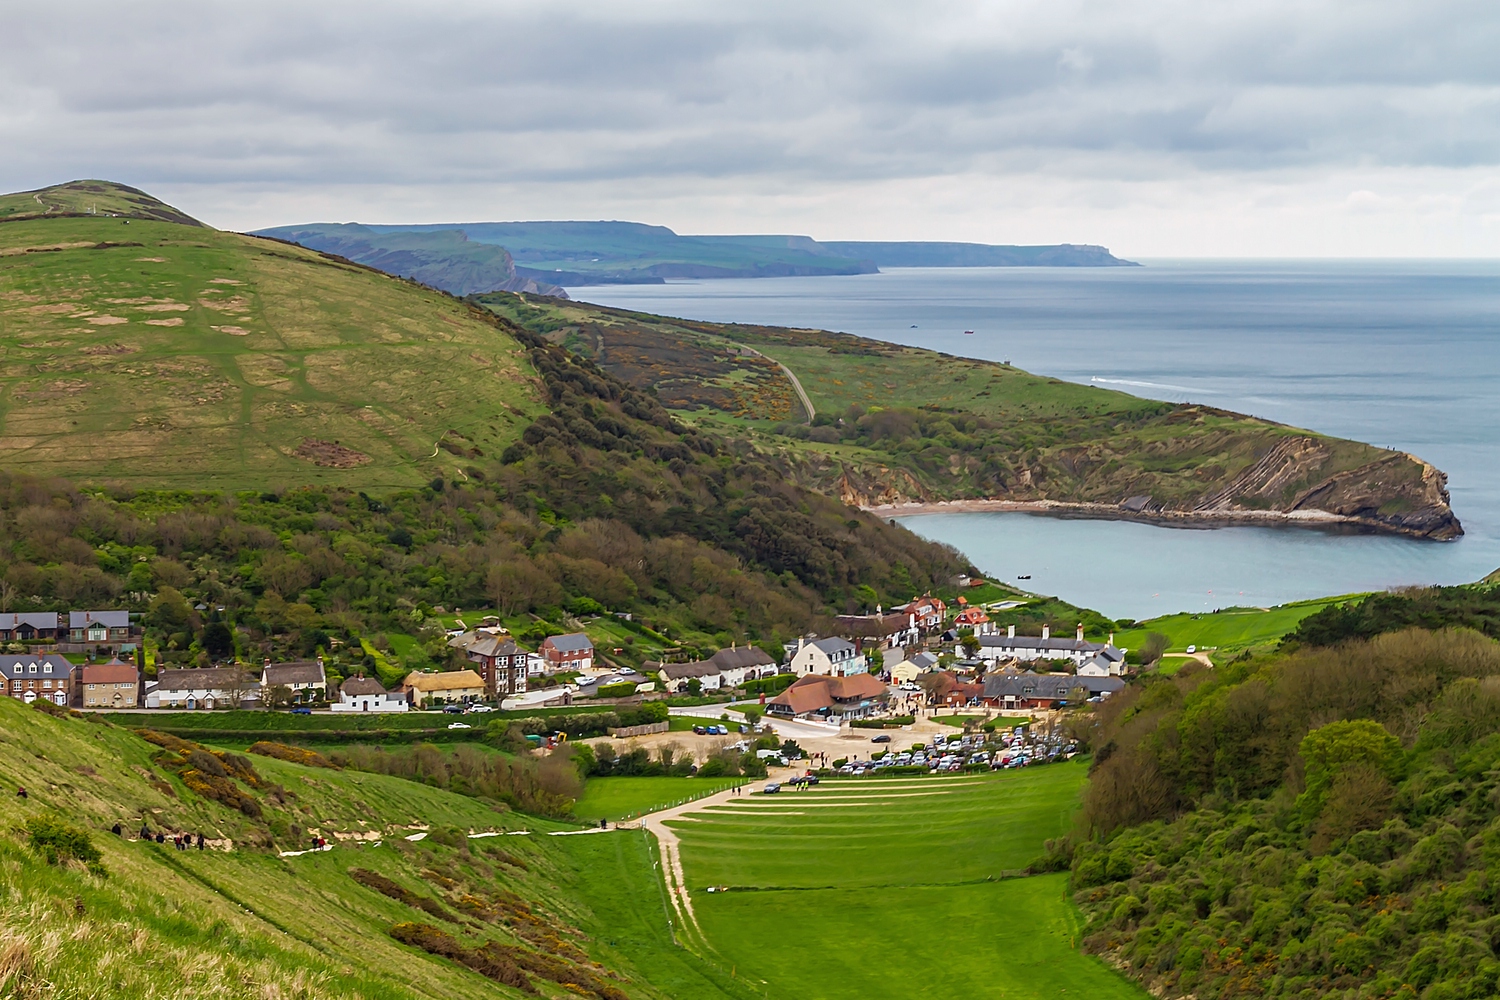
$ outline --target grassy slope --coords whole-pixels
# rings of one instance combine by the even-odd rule
[[[1103,998],[1144,996],[1139,990],[1077,949],[1078,915],[1066,899],[1064,876],[986,880],[1022,866],[1041,850],[1043,840],[1065,830],[1086,770],[1082,762],[982,778],[832,783],[773,799],[752,796],[717,811],[712,819],[677,824],[689,886],[723,883],[759,890],[693,894],[696,913],[717,958],[760,986],[766,996],[836,1000],[896,994],[931,998],[1091,996]],[[911,795],[941,789],[936,796]]]
[[[1022,868],[1040,853],[1043,840],[1066,832],[1087,768],[1078,762],[988,776],[907,781],[830,781],[811,792],[788,791],[776,799],[757,795],[709,810],[675,826],[683,840],[682,852],[690,889],[713,885],[801,887],[906,885],[983,878]],[[941,845],[941,850],[915,849],[918,844]]]
[[[395,922],[431,918],[352,882],[345,871],[357,866],[374,869],[425,896],[441,895],[419,872],[432,867],[482,887],[513,890],[560,924],[580,928],[597,959],[626,969],[631,997],[668,996],[647,982],[660,973],[668,983],[695,981],[693,996],[716,996],[713,968],[663,945],[671,933],[657,909],[636,912],[628,940],[601,942],[623,908],[616,893],[623,882],[641,895],[658,889],[648,860],[624,850],[610,863],[617,880],[603,886],[578,867],[610,853],[609,845],[578,846],[570,841],[618,838],[500,837],[470,842],[458,851],[430,840],[410,843],[401,838],[415,825],[464,830],[556,829],[559,825],[495,809],[480,801],[395,778],[308,768],[254,757],[256,769],[294,795],[283,810],[263,796],[270,820],[299,821],[305,832],[281,834],[280,846],[297,847],[315,830],[339,845],[332,851],[283,860],[253,845],[269,828],[193,793],[152,764],[153,748],[122,728],[75,719],[55,720],[10,699],[0,699],[0,828],[0,859],[10,891],[0,905],[6,948],[29,963],[29,987],[50,983],[58,995],[254,997],[474,998],[516,994],[445,961],[429,958],[393,941],[384,931]],[[77,870],[45,867],[13,832],[25,818],[51,808],[93,831],[112,877],[102,882]],[[152,828],[198,831],[234,841],[235,851],[177,852],[171,847],[117,840],[104,830],[116,820],[133,830],[144,813]],[[501,849],[525,862],[525,869],[497,863],[490,852]],[[150,775],[171,785],[170,795],[147,782]],[[538,980],[544,996],[558,996],[561,989]],[[504,932],[490,925],[482,933],[504,940]],[[31,793],[24,801],[11,793],[18,784]],[[633,951],[635,940],[655,943]],[[382,837],[381,847],[360,838]],[[448,927],[465,938],[471,929]]]
[[[964,498],[996,495],[997,473],[1007,486],[998,493],[1013,499],[1047,498],[1113,504],[1133,493],[1185,508],[1229,483],[1281,440],[1306,439],[1326,454],[1311,467],[1279,481],[1272,496],[1245,498],[1249,506],[1285,503],[1313,482],[1393,456],[1391,452],[1247,416],[1193,406],[1178,406],[1035,375],[1009,366],[823,332],[681,321],[591,305],[501,294],[482,299],[487,308],[598,359],[608,369],[631,383],[655,385],[669,405],[699,409],[698,422],[752,438],[758,447],[784,455],[807,484],[866,502],[893,491],[905,498]],[[990,420],[996,426],[961,443],[930,441],[915,450],[848,441],[833,443],[799,440],[771,433],[773,422],[801,414],[768,376],[757,369],[756,359],[734,354],[743,345],[790,367],[820,414],[841,414],[849,407],[936,407]],[[633,346],[643,338],[681,344],[684,357],[707,351],[717,364],[700,366],[702,383],[726,388],[740,378],[756,380],[758,392],[734,396],[732,405],[713,405],[713,393],[691,394],[674,366],[635,361],[611,339]],[[1385,474],[1388,489],[1413,489],[1421,467],[1409,462]]]
[[[1245,650],[1272,646],[1307,617],[1330,605],[1346,602],[1349,596],[1295,602],[1266,609],[1254,608],[1231,608],[1204,614],[1180,613],[1141,622],[1141,627],[1117,632],[1115,642],[1125,648],[1139,648],[1150,631],[1162,634],[1170,639],[1169,651],[1183,651],[1189,645],[1216,650],[1219,658]]]
[[[153,486],[250,488],[309,483],[366,486],[412,485],[442,473],[454,477],[459,460],[444,450],[431,458],[444,431],[458,431],[485,454],[504,447],[543,409],[522,351],[511,336],[469,315],[467,306],[437,293],[297,248],[255,238],[169,223],[98,218],[50,218],[0,225],[0,461],[23,462],[30,471],[90,481],[148,479]],[[336,447],[298,451],[307,440],[337,442]],[[27,248],[67,246],[64,250],[26,253]],[[90,250],[104,242],[142,244]]]

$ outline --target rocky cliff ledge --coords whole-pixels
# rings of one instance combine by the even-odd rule
[[[1162,498],[1151,493],[1152,482],[1077,481],[1065,492],[1045,487],[1056,480],[1020,474],[1014,488],[990,497],[956,496],[925,485],[907,469],[844,464],[839,468],[802,466],[795,476],[838,494],[846,503],[886,515],[937,512],[1021,510],[1041,513],[1184,524],[1282,523],[1319,527],[1346,525],[1430,540],[1451,540],[1463,535],[1462,524],[1451,509],[1446,474],[1415,456],[1395,451],[1355,468],[1322,474],[1331,457],[1323,439],[1297,436],[1284,438],[1224,486],[1191,499]]]

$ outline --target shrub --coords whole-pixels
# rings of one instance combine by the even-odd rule
[[[248,748],[248,752],[306,766],[324,768],[334,768],[334,764],[322,754],[305,748],[289,746],[285,744],[265,741],[258,741]]]
[[[634,694],[636,690],[636,684],[632,682],[622,682],[615,684],[604,685],[597,689],[596,696],[602,698],[619,698],[628,697]]]
[[[100,851],[93,844],[87,831],[69,824],[60,817],[49,813],[29,818],[24,825],[29,845],[43,856],[48,864],[55,865],[73,861],[83,864],[89,872],[102,878],[107,876]]]

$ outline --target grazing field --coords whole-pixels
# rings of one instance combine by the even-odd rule
[[[437,476],[460,478],[476,456],[498,455],[544,407],[521,346],[462,302],[382,274],[268,240],[160,221],[88,217],[12,221],[0,228],[0,456],[37,474],[195,489],[266,489],[284,485],[415,486]]]
[[[1143,992],[1076,947],[1081,921],[1066,895],[1066,875],[1008,877],[1042,852],[1044,840],[1067,830],[1088,766],[1077,761],[996,775],[880,781],[829,781],[807,791],[747,796],[673,822],[696,915],[715,959],[753,982],[765,997],[810,1000],[903,996],[930,998],[1142,998]],[[729,886],[732,891],[705,893],[707,886]]]
[[[1217,650],[1220,657],[1247,649],[1274,645],[1304,619],[1330,605],[1343,603],[1360,595],[1347,595],[1291,603],[1270,608],[1231,608],[1204,614],[1180,613],[1142,622],[1139,627],[1116,633],[1116,644],[1126,648],[1138,648],[1151,631],[1169,637],[1168,651],[1182,651],[1189,645]]]
[[[980,879],[1022,869],[1042,852],[1044,840],[1066,832],[1086,774],[1086,763],[1076,761],[989,776],[829,781],[807,791],[786,790],[774,798],[757,794],[694,814],[695,818],[671,824],[682,839],[682,854],[690,890],[711,886],[845,887],[926,884]]]
[[[580,798],[575,805],[573,813],[581,819],[590,820],[606,819],[615,821],[666,808],[685,801],[702,797],[732,786],[746,783],[744,778],[658,777],[606,777],[589,779]]]

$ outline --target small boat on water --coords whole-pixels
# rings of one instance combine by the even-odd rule
[[[1032,579],[1031,574],[1025,574],[1023,575],[1018,575],[1017,578],[1019,580],[1028,580]]]
[[[974,331],[972,330],[967,330],[963,331],[964,335],[974,335]]]

